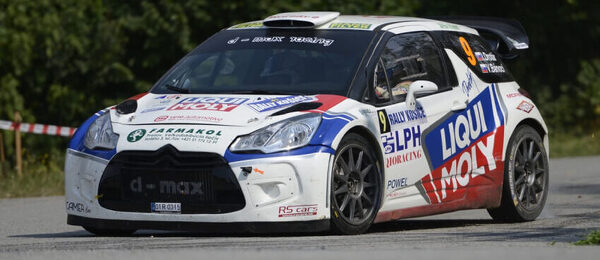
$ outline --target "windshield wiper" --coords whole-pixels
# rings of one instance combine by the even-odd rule
[[[179,93],[187,94],[190,93],[190,90],[186,88],[178,87],[167,83],[167,84],[164,85],[167,89],[175,91]]]
[[[235,94],[258,94],[277,95],[300,95],[302,96],[307,94],[295,92],[281,91],[258,90],[244,90],[242,91],[238,91],[228,92],[226,93]]]

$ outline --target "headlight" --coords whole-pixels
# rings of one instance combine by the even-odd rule
[[[106,112],[95,120],[89,127],[84,140],[84,146],[89,149],[106,149],[110,150],[115,148],[118,140],[119,135],[114,133],[112,128],[112,124],[110,118],[110,112]]]
[[[261,151],[265,153],[269,153],[288,150],[300,147],[309,143],[317,129],[321,121],[321,115],[316,113],[309,113],[282,121],[271,125],[244,136],[239,136],[232,144],[230,148],[231,152],[250,151]]]

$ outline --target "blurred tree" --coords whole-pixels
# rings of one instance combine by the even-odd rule
[[[371,1],[349,0],[299,0],[285,1],[263,0],[252,1],[168,0],[139,1],[97,0],[0,0],[0,119],[11,119],[14,110],[20,110],[26,122],[33,122],[77,126],[95,111],[148,89],[165,71],[184,55],[215,32],[241,22],[258,20],[279,12],[332,10],[347,14],[395,15],[413,16],[468,15],[510,17],[517,19],[524,25],[531,39],[531,48],[522,59],[510,65],[518,81],[537,98],[538,104],[550,118],[550,127],[559,128],[566,123],[581,125],[583,121],[598,120],[598,113],[581,112],[580,104],[589,104],[587,108],[598,111],[598,66],[600,39],[600,1],[559,0],[541,1],[487,1],[379,0]],[[66,140],[58,137],[28,136],[24,145],[40,149],[48,147],[64,147]]]

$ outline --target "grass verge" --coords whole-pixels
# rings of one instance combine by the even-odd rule
[[[4,175],[0,175],[0,198],[33,197],[43,196],[64,195],[64,176],[63,171],[64,159],[64,155],[49,156],[48,154],[36,158],[30,157],[24,159],[22,176],[18,176],[16,170],[12,169],[5,165]]]
[[[600,230],[597,230],[587,235],[585,239],[583,239],[574,243],[576,245],[600,245]]]
[[[550,145],[550,157],[554,158],[563,157],[586,156],[600,154],[600,133],[596,133],[581,135],[577,135],[569,133],[555,133],[551,132],[549,141]]]

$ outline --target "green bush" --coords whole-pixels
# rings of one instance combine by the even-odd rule
[[[597,230],[587,235],[585,239],[583,239],[574,243],[576,245],[600,245],[600,230]]]

